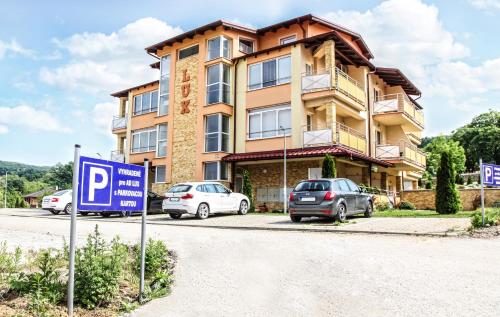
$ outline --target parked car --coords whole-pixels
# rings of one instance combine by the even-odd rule
[[[162,204],[164,197],[154,192],[150,191],[148,191],[148,214],[151,213],[163,213]],[[122,211],[109,211],[105,212],[100,212],[101,217],[109,217],[113,214],[117,214],[121,216],[126,216],[128,212]],[[134,213],[143,213],[140,211],[136,212]]]
[[[72,190],[68,189],[69,190],[62,190],[55,193],[49,196],[44,196],[42,200],[42,209],[47,210],[56,215],[62,211],[66,214],[72,213],[71,212]]]
[[[206,219],[210,214],[219,213],[223,213],[238,212],[238,214],[243,215],[247,213],[249,209],[249,198],[242,194],[233,192],[218,182],[188,182],[177,184],[170,188],[165,194],[165,198],[163,201],[163,210],[169,214],[172,219],[179,219],[184,214],[191,214],[200,219]]]
[[[367,217],[371,217],[373,209],[373,196],[362,191],[353,181],[343,178],[336,178],[334,179],[328,179],[308,180],[302,181],[294,188],[289,197],[289,207],[290,217],[293,222],[300,222],[303,217],[313,217],[311,216],[330,218],[341,222],[345,221],[347,216],[363,213]]]

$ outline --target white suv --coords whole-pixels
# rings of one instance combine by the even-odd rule
[[[205,219],[210,214],[226,212],[238,212],[238,214],[243,215],[247,213],[249,208],[249,197],[239,193],[234,193],[223,185],[216,182],[187,182],[185,183],[177,184],[170,188],[165,194],[165,198],[162,205],[164,212],[169,213],[170,217],[174,219],[179,219],[185,213],[195,215],[200,219]]]
[[[54,214],[58,214],[62,211],[67,214],[71,213],[72,190],[61,190],[49,196],[44,196],[42,200],[42,209],[47,210]]]

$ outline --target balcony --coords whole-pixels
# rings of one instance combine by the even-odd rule
[[[391,144],[377,145],[376,150],[376,158],[378,158],[395,164],[402,163],[408,163],[412,166],[415,166],[424,170],[426,166],[426,156],[424,152],[419,149],[415,146],[409,143],[404,141],[399,142],[395,142]]]
[[[374,105],[374,113],[375,119],[381,122],[385,125],[403,125],[407,127],[407,131],[412,131],[416,132],[421,131],[424,127],[424,118],[423,111],[404,93],[399,93],[395,94],[380,96]]]
[[[112,126],[112,131],[115,132],[119,130],[122,130],[127,128],[127,115],[123,116],[115,116],[113,117]]]
[[[116,151],[111,151],[110,160],[111,161],[123,163],[125,163],[125,155],[123,151],[121,150],[114,150]]]
[[[337,122],[322,129],[311,130],[303,132],[303,141],[304,147],[329,145],[338,144],[348,147],[361,153],[366,153],[366,139],[364,134],[345,125]],[[307,127],[305,127],[306,131]]]
[[[366,97],[364,90],[358,82],[347,74],[338,68],[335,68],[323,71],[312,74],[303,74],[301,84],[303,94],[311,93],[328,90],[332,90],[354,102],[364,110]]]

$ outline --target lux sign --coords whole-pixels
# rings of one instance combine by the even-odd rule
[[[183,69],[183,75],[181,89],[181,94],[183,98],[187,98],[189,96],[190,92],[190,82],[189,84],[190,77],[188,73],[187,74],[187,69]],[[189,98],[186,100],[182,100],[181,103],[181,114],[185,114],[190,112],[189,106],[190,102]]]

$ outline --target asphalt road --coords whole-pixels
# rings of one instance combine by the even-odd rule
[[[500,276],[498,268],[500,261],[500,239],[486,240],[463,238],[440,238],[354,234],[286,232],[198,228],[153,224],[148,226],[148,236],[165,240],[169,247],[178,253],[174,292],[168,297],[154,301],[134,312],[134,316],[371,316],[500,316]],[[64,236],[68,240],[69,220],[63,217],[32,217],[0,211],[0,241],[7,240],[10,246],[20,245],[25,248],[60,247]],[[97,218],[77,222],[79,242],[98,224],[106,237],[120,235],[124,241],[137,242],[140,234],[139,223],[113,222]]]

